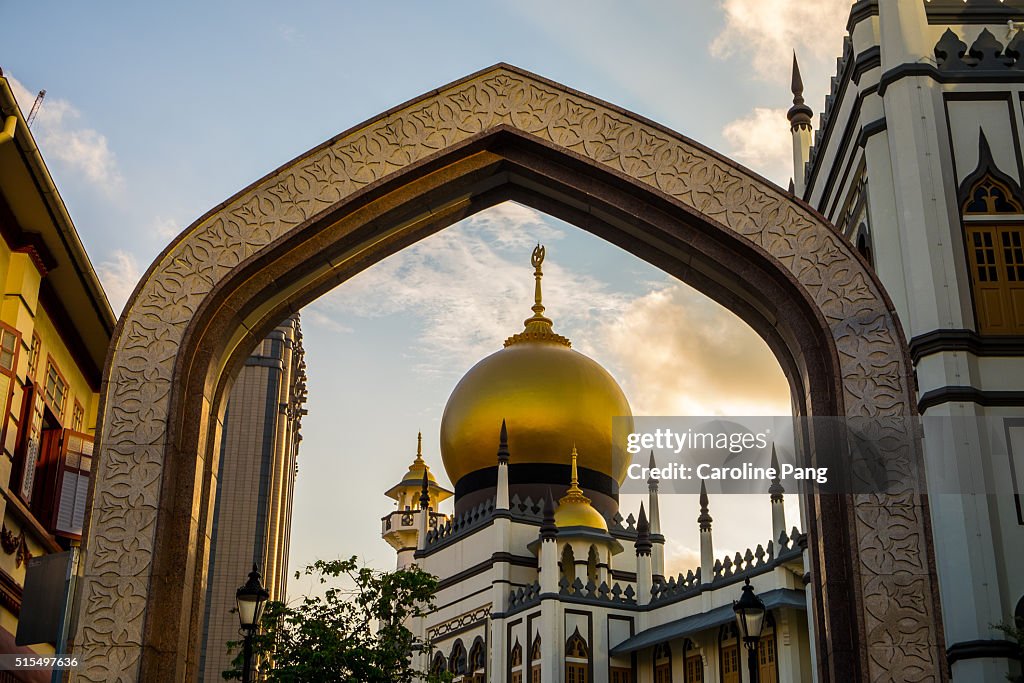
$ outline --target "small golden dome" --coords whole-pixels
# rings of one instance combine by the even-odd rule
[[[417,441],[417,450],[415,458],[400,482],[387,491],[384,495],[397,500],[401,498],[403,491],[410,488],[415,488],[418,492],[422,486],[423,479],[425,473],[431,492],[437,495],[439,500],[445,500],[453,494],[436,483],[436,478],[422,457],[422,432],[418,432]]]
[[[613,377],[597,362],[570,348],[569,340],[553,331],[551,320],[543,316],[540,285],[544,249],[538,245],[533,254],[536,281],[534,315],[525,321],[524,331],[507,339],[504,348],[479,361],[460,381],[450,396],[441,421],[440,436],[442,461],[451,481],[456,484],[466,475],[496,466],[497,433],[503,420],[507,421],[510,464],[564,465],[564,455],[575,441],[581,451],[580,468],[601,474],[620,484],[625,480],[630,460],[622,444],[613,444],[612,427],[615,416],[631,420],[632,414],[625,395]]]
[[[579,486],[577,470],[577,452],[574,445],[572,452],[571,467],[571,479],[570,486],[565,496],[561,498],[554,514],[555,525],[560,529],[572,527],[585,527],[608,532],[607,522],[600,512],[593,507],[590,499],[585,496]]]

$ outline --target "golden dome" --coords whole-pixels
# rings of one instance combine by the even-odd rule
[[[576,443],[580,449],[580,468],[604,475],[620,484],[625,480],[630,459],[623,446],[612,447],[612,418],[623,416],[633,420],[628,401],[614,378],[594,360],[571,349],[569,340],[553,331],[551,321],[543,316],[540,286],[543,247],[538,246],[533,255],[536,281],[534,315],[525,321],[524,331],[507,339],[504,348],[478,362],[460,381],[449,398],[441,421],[440,438],[442,461],[451,481],[456,484],[468,474],[495,467],[499,428],[503,420],[507,421],[510,464],[549,464],[565,466],[564,454]]]
[[[571,468],[571,482],[565,496],[561,498],[554,514],[555,525],[560,529],[572,527],[586,527],[601,530],[607,532],[608,528],[605,518],[591,504],[591,500],[585,496],[579,486],[577,470],[577,452],[574,445],[572,453]]]

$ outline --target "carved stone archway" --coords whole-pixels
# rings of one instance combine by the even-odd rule
[[[248,187],[195,222],[160,255],[141,281],[121,318],[107,361],[92,491],[73,649],[83,662],[73,681],[185,681],[196,677],[216,464],[213,459],[231,376],[247,353],[279,320],[373,263],[485,207],[511,198],[567,220],[628,250],[701,290],[743,317],[771,346],[789,378],[798,415],[909,416],[915,411],[909,360],[897,318],[877,278],[833,227],[802,202],[751,172],[672,131],[594,98],[506,65],[497,65],[409,102],[333,138]],[[817,665],[822,681],[945,680],[927,505],[910,493],[899,497],[809,497]],[[922,466],[919,453],[906,466]]]

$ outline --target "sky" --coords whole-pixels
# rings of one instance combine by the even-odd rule
[[[791,177],[792,155],[786,112],[793,51],[799,56],[808,104],[819,113],[845,30],[850,0],[686,0],[627,3],[605,0],[445,2],[297,2],[57,3],[7,3],[0,29],[0,63],[26,113],[40,88],[48,92],[31,129],[117,313],[143,272],[168,241],[206,211],[263,175],[334,135],[384,110],[499,61],[507,62],[639,113],[727,155],[784,187]],[[394,554],[379,537],[379,518],[391,509],[382,492],[399,479],[414,455],[417,431],[424,431],[425,458],[444,482],[436,435],[444,403],[461,375],[520,328],[532,302],[529,251],[538,240],[548,245],[544,299],[557,330],[609,369],[622,385],[636,415],[786,414],[790,408],[785,379],[764,343],[736,317],[691,288],[605,241],[527,207],[507,203],[473,216],[376,265],[310,305],[302,314],[310,384],[293,518],[292,567],[355,553],[377,568],[393,567]],[[771,531],[768,498],[721,497],[711,503],[718,557],[767,541]],[[686,495],[662,501],[670,568],[683,571],[696,565],[696,502]],[[623,496],[623,514],[639,507],[639,498]],[[791,524],[799,523],[795,499],[786,501]]]

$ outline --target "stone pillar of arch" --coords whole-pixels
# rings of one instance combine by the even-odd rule
[[[392,109],[327,141],[244,189],[193,223],[165,249],[143,277],[120,320],[106,365],[78,606],[72,651],[84,662],[70,677],[75,681],[184,681],[196,678],[216,471],[215,450],[231,377],[251,348],[280,320],[375,262],[479,210],[509,199],[535,207],[603,237],[704,292],[745,319],[771,346],[790,381],[797,416],[914,416],[911,369],[900,324],[878,280],[831,225],[792,195],[695,142],[625,110],[501,63]],[[807,499],[820,681],[944,680],[941,626],[926,502],[910,492],[891,496],[819,496]],[[919,452],[894,453],[906,469],[921,468]],[[809,436],[808,448],[843,447],[821,434]]]

